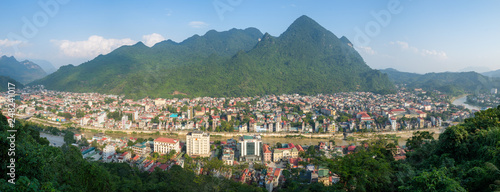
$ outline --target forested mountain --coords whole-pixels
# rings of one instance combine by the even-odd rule
[[[57,71],[57,70],[51,62],[45,60],[35,59],[30,60],[35,63],[43,69],[47,74],[47,75],[52,73],[56,71]]]
[[[490,77],[495,77],[500,78],[500,69],[498,70],[492,71],[481,73],[482,75]]]
[[[423,74],[423,75],[414,73],[402,72],[389,68],[390,69],[379,70],[383,73],[387,74],[391,80],[396,84],[406,84],[412,88],[422,88],[430,90],[438,90],[450,94],[455,95],[462,94],[466,92],[470,93],[481,92],[485,92],[489,91],[492,87],[500,87],[500,79],[487,77],[475,72],[454,72],[432,73]]]
[[[9,77],[5,76],[0,76],[0,92],[8,91],[8,83],[12,83],[14,84],[16,89],[20,89],[24,88],[24,85],[21,83]]]
[[[13,56],[9,57],[3,55],[0,59],[0,76],[8,76],[24,84],[43,77],[46,76],[46,72],[42,68],[36,64],[32,62],[27,60],[19,62]]]
[[[79,92],[96,92],[116,94],[124,94],[129,97],[138,98],[147,96],[154,97],[169,97],[174,93],[181,93],[187,96],[250,96],[266,94],[299,93],[303,94],[332,93],[342,91],[370,91],[380,93],[394,92],[393,85],[385,75],[368,67],[346,37],[340,39],[307,16],[300,16],[279,38],[266,34],[262,35],[259,30],[252,28],[241,30],[234,29],[224,32],[209,31],[203,36],[193,36],[178,44],[170,40],[161,42],[150,48],[141,43],[131,46],[123,46],[106,55],[101,55],[90,61],[75,67],[71,65],[62,67],[56,72],[32,84],[43,84],[49,89]]]

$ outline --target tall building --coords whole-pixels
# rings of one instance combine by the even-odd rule
[[[224,148],[223,152],[222,161],[223,161],[225,165],[230,165],[231,167],[234,163],[234,153],[233,149],[229,148]]]
[[[101,112],[103,113],[99,114],[98,119],[98,123],[100,124],[104,123],[107,117],[107,113],[105,112]]]
[[[251,136],[244,135],[246,136],[241,137],[239,142],[240,156],[240,161],[260,161],[262,158],[261,149],[263,148],[261,136],[257,135]]]
[[[192,107],[189,107],[187,110],[187,117],[188,119],[192,119],[193,117],[192,116],[193,112],[192,109],[193,111]]]
[[[186,135],[186,153],[191,156],[197,156],[206,157],[210,156],[210,135],[209,133],[205,133],[201,131],[193,131],[195,132],[191,132]]]
[[[177,152],[181,151],[180,150],[179,144],[179,140],[175,139],[167,138],[158,137],[160,138],[155,139],[154,142],[154,149],[153,151],[158,153],[161,154],[167,154],[174,150]]]
[[[492,88],[491,90],[491,94],[496,95],[497,93],[497,88]]]
[[[112,158],[112,156],[116,153],[115,148],[113,145],[110,144],[106,145],[107,146],[103,148],[103,150],[102,157],[104,162],[111,162]]]
[[[129,129],[130,127],[130,125],[126,123],[128,122],[128,116],[126,115],[124,115],[121,120],[122,124],[122,129]]]

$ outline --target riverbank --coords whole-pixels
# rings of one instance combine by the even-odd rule
[[[456,100],[460,98],[466,97],[470,94],[464,94],[457,96],[453,97],[448,101],[453,104],[455,101]]]
[[[321,134],[315,133],[275,133],[253,132],[248,133],[232,132],[209,132],[211,136],[211,141],[223,141],[231,138],[236,139],[244,135],[258,134],[262,136],[264,143],[274,144],[278,142],[282,143],[286,143],[290,142],[300,144],[307,144],[316,143],[320,141],[326,142],[333,139],[337,145],[341,145],[356,144],[362,141],[374,138],[378,135],[386,135],[392,137],[397,138],[400,145],[404,145],[406,143],[406,139],[410,138],[415,131],[428,131],[435,134],[434,135],[436,139],[443,131],[446,127],[437,127],[435,128],[430,128],[413,130],[378,132],[363,132],[349,133],[348,138],[351,138],[348,140],[344,140],[343,133],[325,133]],[[185,130],[179,131],[162,131],[128,130],[113,130],[78,126],[75,128],[80,128],[81,133],[84,133],[88,138],[97,133],[104,133],[109,136],[116,138],[127,137],[146,138],[144,139],[151,138],[166,137],[178,139],[184,141],[187,135],[190,131]],[[48,126],[54,126],[61,129],[65,127],[55,122],[47,122],[43,120],[35,118],[31,118],[29,121],[42,124]]]
[[[481,110],[481,107],[479,106],[471,105],[466,103],[468,94],[465,94],[460,97],[453,100],[452,104],[455,105],[459,105],[463,106],[468,109],[471,110],[479,110],[477,111]]]

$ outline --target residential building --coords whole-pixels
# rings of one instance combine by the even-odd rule
[[[131,147],[134,153],[138,155],[142,155],[147,154],[151,152],[150,144],[148,142],[144,142],[142,143],[138,143]]]
[[[272,153],[270,149],[269,150],[269,145],[265,144],[263,146],[263,161],[266,162],[270,162],[272,159]]]
[[[229,148],[224,148],[223,154],[222,157],[222,161],[223,161],[225,165],[230,165],[231,167],[234,163],[234,153],[233,149]]]
[[[116,150],[115,152],[115,147],[113,145],[109,144],[107,145],[105,145],[107,146],[103,148],[103,153],[102,153],[103,155],[102,156],[104,161],[107,162],[111,162],[112,158],[112,156],[115,154]]]
[[[275,162],[291,158],[297,158],[298,156],[298,151],[293,144],[290,143],[288,148],[280,148],[274,149],[273,157],[273,161]]]

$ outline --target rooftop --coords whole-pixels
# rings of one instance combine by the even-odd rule
[[[174,144],[179,142],[178,141],[177,139],[168,138],[164,138],[160,137],[154,140],[156,142],[161,142],[170,143]]]

